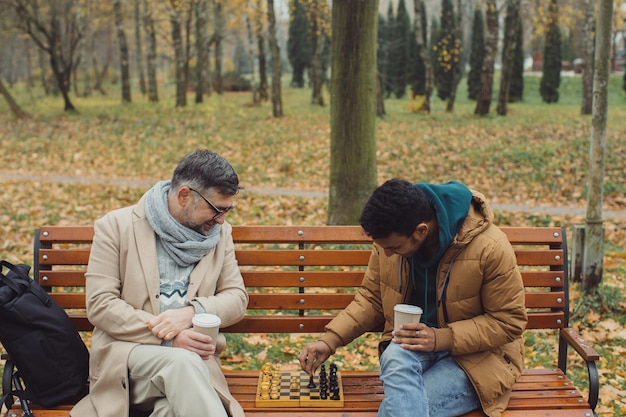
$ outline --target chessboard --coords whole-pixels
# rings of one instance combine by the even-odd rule
[[[312,377],[300,370],[282,370],[280,365],[265,364],[260,372],[255,401],[257,407],[339,407],[343,407],[344,400],[341,376],[334,364],[329,365],[331,370],[327,371],[323,363],[318,373]]]

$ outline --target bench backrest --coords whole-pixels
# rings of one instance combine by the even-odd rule
[[[355,290],[360,284],[369,258],[371,243],[358,226],[234,226],[233,233],[237,257],[250,297],[248,312],[244,320],[222,331],[245,333],[311,333],[322,332],[326,323],[353,299]],[[528,329],[560,329],[568,326],[568,310],[567,247],[564,229],[556,227],[501,227],[514,247],[526,289],[526,304],[529,315]],[[67,310],[79,331],[90,331],[92,327],[85,315],[84,272],[88,261],[93,232],[93,226],[46,226],[36,230],[34,247],[35,253],[34,274],[39,284],[51,292],[57,303]]]

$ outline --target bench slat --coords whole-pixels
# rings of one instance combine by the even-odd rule
[[[564,253],[563,250],[553,250],[529,249],[519,250],[515,250],[518,265],[523,266],[562,266]]]
[[[372,241],[362,234],[360,227],[348,226],[272,226],[238,226],[233,229],[233,236],[236,241],[243,243],[253,243],[261,241],[299,242],[303,241],[323,243],[328,242],[365,243]],[[563,242],[562,229],[558,227],[516,227],[502,226],[501,229],[512,244],[550,244],[559,245]],[[48,243],[61,242],[90,243],[94,233],[92,225],[83,226],[45,226],[40,229],[40,241]],[[303,234],[298,234],[301,229]]]
[[[301,242],[314,243],[371,243],[371,239],[363,234],[360,227],[348,226],[242,226],[237,226],[233,231],[233,239],[238,242],[243,243],[271,242],[290,243],[297,243]]]
[[[48,271],[39,271],[38,283],[42,286],[59,287],[84,287],[85,283],[85,270],[53,270]]]
[[[277,265],[290,266],[360,266],[367,265],[371,252],[368,250],[236,250],[235,252],[238,263],[242,266],[273,266]]]
[[[252,271],[242,268],[242,276],[247,287],[265,287],[270,284],[274,287],[358,287],[362,282],[364,271],[285,271],[281,270],[267,271]],[[62,270],[58,269],[49,271],[45,270],[39,272],[39,282],[41,286],[62,287],[84,287],[84,276],[85,270]],[[564,288],[564,275],[562,271],[521,271],[525,287],[541,287]]]
[[[295,316],[261,316],[247,315],[243,320],[233,325],[222,330],[223,332],[236,333],[260,333],[259,329],[262,329],[261,333],[322,333],[325,327],[334,316],[305,316],[301,317]]]
[[[354,298],[354,294],[339,294],[335,293],[331,294],[279,294],[275,293],[269,294],[257,294],[251,293],[249,297],[248,309],[279,310],[336,310],[345,308]]]
[[[525,292],[526,306],[528,308],[563,308],[565,304],[565,293],[562,291],[558,291],[554,292]]]
[[[532,271],[522,270],[521,272],[525,288],[526,287],[540,287],[563,288],[565,285],[565,276],[564,271]]]
[[[248,271],[242,268],[242,276],[247,287],[265,287],[269,285],[273,287],[347,287],[352,288],[360,286],[364,275],[364,271]]]
[[[41,248],[39,252],[39,258],[37,262],[42,266],[59,265],[86,265],[88,264],[90,249],[45,249]]]
[[[547,244],[552,245],[559,245],[563,243],[563,230],[559,227],[514,227],[504,226],[500,229],[507,235],[508,240],[514,245],[519,244],[530,244],[543,245]]]
[[[565,314],[561,311],[554,311],[550,312],[528,312],[528,321],[526,329],[549,329],[564,328],[565,324]]]
[[[76,292],[72,293],[59,292],[50,293],[51,298],[61,307],[65,309],[86,309],[85,293],[80,293]]]
[[[88,226],[47,226],[41,227],[39,237],[40,241],[47,244],[59,243],[91,243],[94,233],[94,227],[90,225]]]

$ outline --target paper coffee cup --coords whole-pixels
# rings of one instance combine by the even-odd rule
[[[219,332],[219,328],[221,324],[221,319],[217,316],[213,314],[205,313],[195,314],[192,320],[193,330],[209,335],[212,339],[212,345],[216,343]]]
[[[400,326],[406,324],[415,323],[419,323],[423,310],[418,306],[407,304],[398,304],[394,306],[394,330],[400,330]]]

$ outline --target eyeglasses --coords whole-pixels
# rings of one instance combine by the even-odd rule
[[[212,220],[214,220],[225,214],[230,211],[234,208],[234,205],[231,206],[223,209],[221,209],[217,207],[206,198],[198,191],[190,187],[189,188],[190,190],[198,194],[211,208],[213,210],[217,213],[213,216]]]

